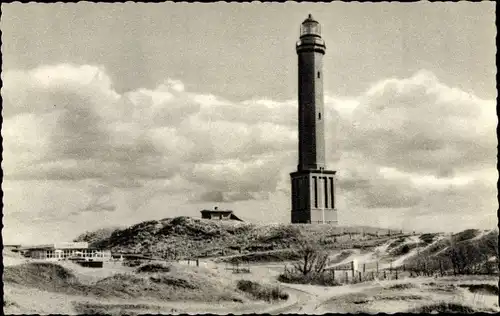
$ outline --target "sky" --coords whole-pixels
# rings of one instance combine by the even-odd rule
[[[290,222],[290,172],[296,171],[297,159],[297,56],[295,50],[300,24],[310,12],[320,23],[327,48],[324,60],[324,72],[327,167],[338,172],[337,204],[340,226],[366,225],[418,231],[457,231],[469,228],[490,229],[497,225],[496,112],[495,9],[494,2],[426,3],[232,3],[99,4],[82,2],[75,4],[2,4],[2,34],[3,162],[4,243],[35,243],[70,240],[83,232],[104,227],[130,225],[143,221],[184,215],[200,217],[199,210],[215,207],[232,209],[240,217],[250,222],[283,223]]]

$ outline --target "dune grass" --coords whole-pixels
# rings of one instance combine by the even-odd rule
[[[249,294],[253,297],[260,300],[264,300],[269,302],[279,300],[287,300],[289,296],[286,292],[282,291],[278,286],[264,285],[253,281],[245,280],[239,280],[237,283],[237,288],[242,291]]]
[[[173,266],[167,271],[160,272],[116,274],[99,280],[93,285],[82,284],[71,271],[55,263],[28,263],[18,266],[6,267],[4,271],[4,282],[16,284],[44,291],[101,298],[119,298],[124,299],[147,298],[155,298],[167,301],[183,300],[211,302],[220,301],[243,302],[242,293],[238,291],[234,285],[232,287],[221,281],[219,276],[210,271],[206,271],[201,268],[181,266]],[[142,269],[149,270],[155,269],[159,267],[150,265]]]

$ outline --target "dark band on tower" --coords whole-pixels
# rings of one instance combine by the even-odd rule
[[[321,36],[321,25],[310,15],[302,24],[300,30],[300,38],[296,45],[296,51],[298,55],[298,125],[299,135],[298,139],[299,149],[297,172],[291,173],[292,191],[292,212],[291,217],[292,223],[324,223],[337,224],[337,213],[335,207],[335,171],[326,170],[325,153],[324,120],[325,122],[323,87],[323,59],[326,49],[325,43]]]

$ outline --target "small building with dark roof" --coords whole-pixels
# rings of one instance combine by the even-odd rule
[[[223,220],[232,220],[243,221],[235,215],[232,210],[221,210],[217,208],[219,207],[216,207],[212,210],[203,210],[201,211],[202,219]]]

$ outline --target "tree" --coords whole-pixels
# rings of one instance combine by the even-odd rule
[[[297,250],[300,259],[293,264],[296,271],[298,271],[305,276],[314,273],[319,274],[323,273],[326,266],[328,262],[328,254],[320,249],[312,243],[305,241],[300,241]]]

